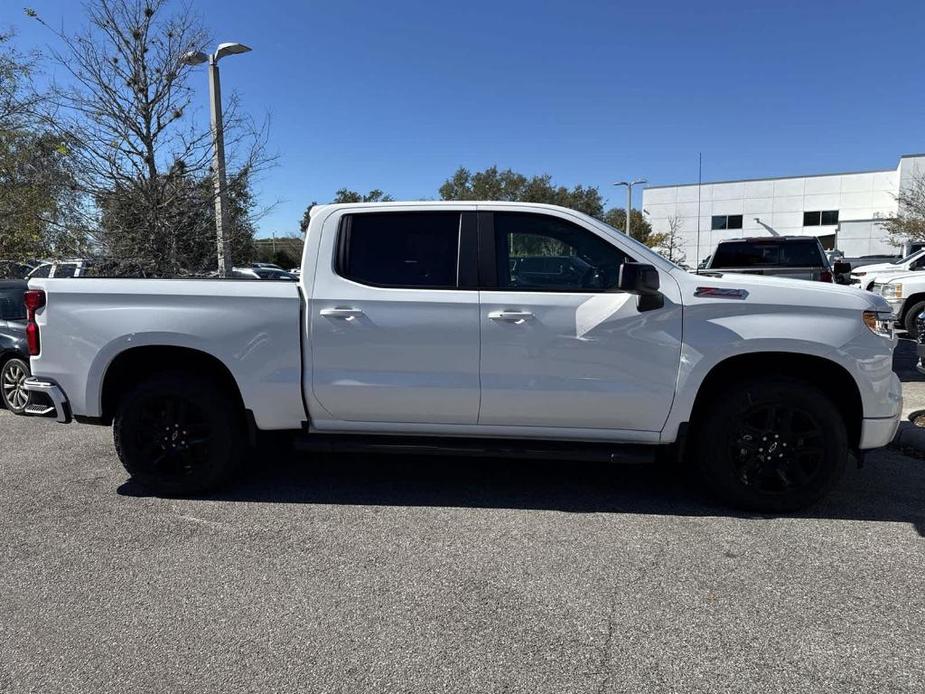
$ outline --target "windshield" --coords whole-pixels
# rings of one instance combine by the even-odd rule
[[[674,262],[635,239],[631,237],[627,237],[625,233],[606,223],[599,219],[590,217],[586,215],[581,215],[595,223],[595,224],[603,227],[608,231],[619,237],[626,242],[642,251],[642,257],[645,258],[647,254],[651,255],[653,254],[673,268],[684,271],[684,269]]]
[[[921,249],[905,257],[892,262],[891,265],[899,265],[916,259],[920,257],[925,253],[925,249]]]

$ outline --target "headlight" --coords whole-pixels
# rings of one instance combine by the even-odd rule
[[[892,338],[892,317],[888,312],[879,313],[873,310],[868,310],[863,312],[863,320],[866,326],[875,334],[879,336]]]
[[[902,283],[887,283],[880,286],[880,295],[886,299],[897,299],[902,297]]]

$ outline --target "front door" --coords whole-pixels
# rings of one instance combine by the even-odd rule
[[[497,212],[480,214],[480,269],[483,273],[480,310],[482,398],[479,423],[485,425],[655,431],[662,429],[672,404],[680,360],[681,334],[681,309],[677,287],[669,272],[659,272],[664,295],[661,307],[639,309],[637,296],[614,291],[621,263],[630,258],[631,245],[622,250],[603,234],[556,215]]]
[[[311,331],[312,393],[323,410],[312,418],[347,421],[428,424],[476,424],[479,404],[479,336],[478,293],[475,280],[476,244],[475,213],[458,211],[358,212],[325,223],[314,287],[309,305]]]

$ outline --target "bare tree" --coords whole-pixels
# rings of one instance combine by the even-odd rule
[[[77,177],[82,190],[94,200],[100,226],[98,240],[106,253],[147,259],[163,274],[175,274],[186,265],[184,245],[190,236],[215,234],[208,227],[215,213],[189,214],[190,208],[201,205],[202,181],[210,177],[211,139],[208,127],[188,117],[193,91],[189,85],[192,69],[181,60],[190,51],[202,51],[209,37],[188,5],[171,12],[169,0],[93,0],[85,6],[89,26],[75,34],[53,29],[32,10],[26,10],[52,32],[62,46],[51,53],[68,74],[68,84],[54,86],[47,121],[73,150]],[[226,145],[235,171],[229,177],[229,188],[239,186],[268,160],[262,155],[265,133],[237,114],[237,101],[233,96],[226,108]],[[252,234],[252,226],[231,230],[233,247],[235,231]],[[250,222],[246,214],[238,221]]]
[[[681,233],[683,225],[683,220],[677,215],[667,217],[668,231],[661,234],[659,243],[656,247],[657,251],[671,261],[682,265],[686,260],[686,255],[683,250],[684,246]]]
[[[885,219],[882,223],[889,236],[890,243],[899,246],[908,240],[918,241],[925,240],[925,174],[915,174],[909,184],[901,189],[896,197],[898,210],[894,217]]]

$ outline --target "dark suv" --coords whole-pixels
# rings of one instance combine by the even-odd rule
[[[23,383],[30,374],[28,350],[26,342],[26,311],[23,299],[27,286],[25,280],[0,281],[0,403],[13,413],[22,414],[30,401],[29,394],[23,387]]]

